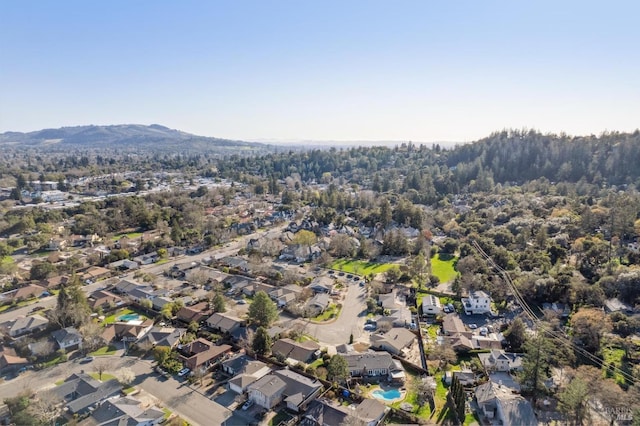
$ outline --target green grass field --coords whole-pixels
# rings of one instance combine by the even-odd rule
[[[115,353],[117,349],[113,346],[109,345],[110,346],[104,346],[95,351],[90,353],[89,355],[94,356],[98,356],[111,355]]]
[[[454,267],[457,257],[453,256],[449,257],[445,255],[437,254],[431,258],[431,273],[439,278],[440,282],[445,282],[452,281],[458,274]]]
[[[316,317],[313,318],[314,321],[323,322],[321,321],[326,321],[333,318],[338,316],[340,312],[340,308],[336,305],[335,304],[331,304],[325,311]]]
[[[381,263],[370,262],[359,260],[340,259],[333,262],[330,266],[330,268],[359,275],[365,275],[383,273],[395,265],[389,263],[379,264]]]
[[[131,233],[119,234],[112,237],[112,240],[115,241],[125,236],[130,239],[133,239],[140,238],[143,234],[139,232],[133,232]]]

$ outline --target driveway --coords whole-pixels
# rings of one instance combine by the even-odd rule
[[[366,318],[366,299],[367,295],[365,287],[361,287],[355,282],[351,282],[348,286],[345,298],[342,302],[342,309],[340,315],[334,322],[325,324],[316,324],[304,322],[305,326],[305,333],[317,339],[321,344],[330,345],[337,345],[349,343],[350,335],[353,334],[354,342],[366,334],[363,329]]]

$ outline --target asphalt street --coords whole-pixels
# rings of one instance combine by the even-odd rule
[[[136,378],[132,384],[158,399],[165,407],[179,415],[193,425],[222,425],[231,416],[232,412],[186,384],[173,378],[165,378],[155,373],[151,362],[132,357],[110,356],[97,357],[93,362],[84,364],[77,362],[71,361],[40,371],[28,371],[13,379],[0,383],[0,400],[17,395],[21,392],[29,390],[36,391],[54,387],[56,382],[64,379],[72,374],[84,371],[88,373],[96,370],[95,365],[99,362],[105,362],[109,364],[108,373],[117,375],[118,370],[124,367],[129,368],[136,374]]]

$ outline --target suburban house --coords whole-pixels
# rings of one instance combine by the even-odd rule
[[[310,402],[315,399],[322,389],[322,385],[318,380],[310,379],[306,377],[287,369],[276,371],[259,379],[248,387],[249,397],[255,404],[267,409],[271,409],[280,402],[284,402],[289,410],[298,412],[305,407]]]
[[[88,298],[88,302],[90,307],[94,310],[99,308],[106,309],[122,305],[123,301],[121,297],[109,291],[105,290],[97,290],[90,294]]]
[[[47,293],[47,289],[41,286],[33,284],[30,284],[25,286],[12,290],[0,294],[0,301],[6,304],[8,303],[31,299],[31,298],[35,298]]]
[[[333,426],[343,424],[347,424],[350,416],[359,420],[358,424],[362,424],[366,426],[376,426],[381,424],[389,410],[385,405],[373,399],[364,399],[355,408],[342,406],[328,400],[315,400],[310,403],[308,408],[298,425],[303,426]]]
[[[66,275],[61,275],[53,277],[47,278],[39,282],[39,285],[47,289],[54,289],[59,287],[67,283],[69,279],[70,278]]]
[[[416,340],[415,334],[405,328],[393,328],[386,333],[382,334],[372,334],[370,338],[372,348],[386,351],[396,355],[403,355],[413,345]]]
[[[631,306],[621,301],[617,298],[610,298],[606,300],[605,299],[604,304],[605,312],[609,313],[618,312],[622,312],[628,314],[632,314],[634,310]]]
[[[125,279],[118,282],[113,288],[113,290],[115,293],[127,295],[133,290],[137,288],[145,287],[144,285],[137,282]]]
[[[114,397],[99,405],[95,410],[91,412],[91,416],[79,424],[81,426],[130,426],[151,426],[161,424],[164,420],[165,412],[154,405],[150,406],[138,400],[131,397]]]
[[[288,338],[276,340],[271,349],[272,354],[277,357],[282,357],[283,359],[306,363],[312,362],[315,358],[315,354],[320,348],[319,344],[313,341],[308,340],[303,342],[298,342]]]
[[[228,288],[227,294],[230,295],[237,294],[243,291],[244,288],[250,286],[251,282],[249,278],[239,275],[229,275],[221,282],[227,290]]]
[[[160,258],[160,257],[156,251],[153,252],[135,257],[131,260],[138,263],[141,265],[148,265],[157,262]]]
[[[223,345],[217,346],[213,343],[203,338],[199,338],[194,341],[182,347],[181,351],[182,355],[180,357],[186,367],[192,370],[200,369],[205,371],[212,364],[230,352],[232,348],[230,345]]]
[[[231,377],[240,374],[244,372],[247,365],[255,361],[255,359],[249,356],[242,352],[243,353],[237,353],[221,363],[220,367],[223,372]]]
[[[62,238],[51,238],[48,244],[46,249],[49,251],[57,251],[64,250],[68,246],[68,242],[66,239]]]
[[[310,246],[306,245],[298,244],[292,244],[285,247],[280,253],[279,260],[289,261],[293,261],[297,263],[303,263],[318,258],[322,253],[321,248],[317,245]]]
[[[189,323],[194,322],[199,323],[208,317],[212,315],[212,309],[209,308],[209,304],[206,302],[201,302],[191,306],[183,306],[176,314],[176,318],[188,324]]]
[[[391,310],[396,309],[402,306],[406,305],[405,300],[395,289],[391,292],[386,294],[378,294],[378,303],[383,309],[387,309]]]
[[[491,312],[491,299],[489,295],[483,291],[472,291],[467,298],[462,298],[462,302],[464,310],[466,315],[477,314],[485,314]]]
[[[515,370],[522,370],[522,354],[509,353],[502,350],[495,350],[495,349],[488,353],[479,353],[478,358],[487,372],[507,372]]]
[[[229,256],[221,259],[220,263],[224,266],[238,270],[244,272],[249,272],[250,268],[247,261],[241,257]]]
[[[480,411],[485,418],[489,420],[492,424],[513,425],[538,425],[537,420],[533,409],[530,403],[520,395],[513,393],[511,389],[505,386],[490,381],[475,388],[475,398]]]
[[[329,293],[333,290],[334,284],[334,279],[330,277],[326,276],[321,276],[313,279],[313,280],[307,287],[314,291],[316,293]]]
[[[127,294],[128,297],[135,302],[140,302],[145,299],[150,300],[154,299],[156,296],[152,287],[148,286],[143,287],[139,286],[138,287],[131,289]]]
[[[153,320],[146,320],[141,323],[123,322],[117,322],[106,327],[101,336],[108,342],[115,340],[126,342],[135,342],[139,340],[153,328]]]
[[[502,349],[502,344],[504,337],[499,333],[492,333],[487,336],[473,335],[471,339],[472,348],[477,350],[492,349]]]
[[[458,333],[453,335],[447,336],[444,337],[444,341],[450,345],[453,350],[459,353],[467,352],[474,349],[474,345],[473,344],[472,339],[463,334]]]
[[[92,266],[86,270],[86,271],[79,275],[80,280],[83,282],[91,281],[94,282],[111,276],[111,271],[105,268],[97,266]]]
[[[260,406],[269,410],[282,401],[284,393],[286,389],[286,383],[281,379],[275,375],[269,374],[256,381],[248,386],[249,400]]]
[[[154,297],[152,296],[151,300],[152,304],[152,308],[157,311],[162,311],[162,310],[166,305],[171,304],[175,301],[172,298],[168,297]],[[136,296],[138,296],[137,292],[138,290],[133,291],[136,292]],[[139,300],[141,300],[144,298],[150,298],[148,297],[144,297]]]
[[[71,415],[76,414],[81,415],[90,411],[92,407],[100,404],[108,399],[120,394],[122,387],[115,378],[105,382],[101,382],[84,373],[70,375],[61,385],[52,388],[52,391],[66,402],[66,409]]]
[[[134,270],[139,269],[140,266],[138,262],[131,260],[127,259],[124,259],[110,263],[107,265],[109,268],[123,271],[130,270]]]
[[[253,359],[243,354],[240,354],[228,360],[227,360],[222,363],[222,370],[233,377],[228,382],[228,388],[233,391],[239,394],[243,394],[252,383],[263,377],[271,372],[271,369],[265,363]]]
[[[343,355],[348,365],[349,374],[353,377],[381,377],[396,381],[404,381],[405,377],[405,373],[401,363],[393,358],[388,352],[379,352],[369,351],[362,353],[353,353]]]
[[[449,336],[462,335],[471,339],[472,333],[466,329],[465,325],[457,314],[453,313],[454,314],[448,314],[444,316],[442,325],[442,329],[445,336]]]
[[[218,331],[231,334],[241,327],[245,327],[245,321],[234,316],[230,314],[224,313],[215,313],[206,320],[207,326],[212,329]]]
[[[0,372],[15,371],[27,366],[30,362],[26,359],[18,356],[13,348],[7,347],[0,347]]]
[[[193,282],[201,280],[208,282],[222,283],[229,275],[210,267],[201,265],[197,267],[189,270],[185,273],[185,279],[190,282]]]
[[[64,350],[80,348],[82,345],[83,337],[76,328],[72,327],[69,327],[54,331],[51,335],[56,342],[59,348],[60,349]]]
[[[307,302],[305,310],[307,316],[313,317],[318,315],[325,311],[329,307],[331,300],[329,294],[325,293],[319,293],[315,295]]]
[[[49,323],[48,319],[36,314],[37,315],[27,316],[28,317],[21,316],[11,323],[8,328],[8,334],[12,337],[18,337],[24,335],[29,334],[40,331],[46,329]]]
[[[187,330],[184,328],[178,328],[154,326],[140,339],[136,342],[138,346],[143,347],[147,346],[158,347],[156,346],[174,348],[179,344],[181,338],[183,337]]]
[[[284,307],[290,303],[294,302],[301,291],[295,291],[290,288],[280,287],[272,290],[268,293],[269,297],[275,302],[276,302],[279,308]]]
[[[395,327],[405,327],[412,323],[412,316],[411,312],[409,308],[405,306],[395,305],[397,306],[389,311],[389,315],[385,315],[376,317],[376,323],[380,329],[380,327],[386,327],[390,328]]]
[[[323,400],[315,400],[310,403],[308,408],[299,424],[301,426],[333,426],[343,424],[348,417],[352,414],[348,408],[341,405],[338,405],[329,400],[321,399]]]
[[[362,400],[355,410],[355,417],[363,421],[366,426],[376,426],[381,424],[390,409],[380,402],[374,399],[367,398]]]
[[[442,307],[439,298],[433,295],[428,294],[424,296],[422,300],[422,311],[423,315],[439,315],[442,311]]]

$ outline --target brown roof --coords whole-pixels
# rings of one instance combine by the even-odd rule
[[[49,278],[43,280],[39,283],[40,285],[49,289],[58,287],[59,286],[68,282],[69,278],[68,276],[64,275],[60,276],[57,276]]]
[[[313,341],[297,342],[288,338],[280,339],[275,342],[272,347],[272,353],[276,354],[280,354],[285,357],[293,359],[302,362],[307,362],[311,359],[314,352],[321,348],[319,345]]]
[[[457,314],[446,314],[443,319],[443,323],[442,327],[445,334],[452,335],[457,333],[461,333],[467,337],[471,337],[471,333],[467,331],[462,321]]]
[[[122,298],[106,290],[98,290],[90,294],[88,301],[89,304],[92,309],[106,305],[110,303],[114,303],[121,302]]]
[[[99,278],[111,274],[111,271],[105,268],[95,266],[90,268],[81,275],[80,277],[82,280]]]
[[[45,288],[35,284],[31,284],[24,287],[18,288],[15,293],[13,297],[15,299],[21,298],[26,299],[30,297],[38,296],[47,290]]]
[[[191,306],[183,306],[176,314],[177,318],[183,321],[188,322],[194,321],[199,322],[208,317],[212,314],[212,310],[210,309],[207,302],[202,302]]]
[[[231,345],[223,345],[217,346],[205,339],[199,338],[189,344],[185,350],[192,355],[188,356],[181,356],[186,366],[192,370],[200,367],[204,365],[208,362],[214,361],[218,358],[232,349]]]

